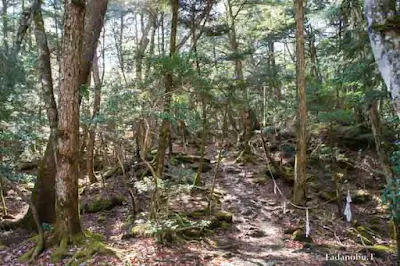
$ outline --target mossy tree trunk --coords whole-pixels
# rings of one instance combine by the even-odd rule
[[[85,1],[66,0],[64,5],[65,9],[63,49],[63,55],[62,72],[63,80],[61,84],[59,99],[58,142],[58,149],[59,153],[56,180],[56,220],[54,238],[62,243],[63,246],[74,239],[74,236],[82,233],[79,216],[78,197],[79,131],[79,107],[80,95],[79,91],[80,85],[79,75],[81,70],[82,45],[85,16]]]
[[[296,65],[296,82],[298,94],[298,102],[297,123],[298,127],[297,138],[297,145],[295,167],[295,180],[293,192],[293,202],[296,204],[304,204],[306,200],[306,152],[307,148],[306,139],[306,119],[307,115],[306,102],[306,80],[305,82],[306,73],[304,41],[304,11],[303,0],[296,0],[296,52],[297,56]]]
[[[39,58],[40,80],[42,84],[43,98],[46,107],[48,120],[50,125],[50,134],[44,157],[39,165],[38,176],[32,194],[32,201],[37,210],[40,222],[53,223],[55,222],[55,178],[57,171],[57,166],[56,162],[57,158],[57,147],[58,123],[58,114],[56,102],[54,96],[53,80],[50,60],[51,56],[47,41],[41,9],[40,0],[39,2],[39,6],[36,13],[34,15],[34,32],[39,51]],[[31,220],[31,210],[29,210],[27,214],[28,220]]]

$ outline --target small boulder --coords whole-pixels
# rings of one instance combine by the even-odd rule
[[[305,242],[309,243],[313,242],[311,236],[306,237],[305,233],[303,229],[298,229],[292,234],[291,239],[293,240],[301,242]]]

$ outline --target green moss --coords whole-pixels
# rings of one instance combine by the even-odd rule
[[[219,227],[223,229],[227,229],[232,225],[230,223],[223,221],[222,221],[219,226],[221,226]]]
[[[305,242],[309,243],[313,242],[311,236],[306,237],[303,229],[298,229],[292,234],[291,239],[293,240],[301,242]]]
[[[377,232],[368,227],[359,225],[355,228],[350,228],[349,231],[355,238],[354,240],[359,243],[362,244],[370,245],[374,245],[376,242],[375,238],[382,238]]]
[[[65,257],[66,257],[68,250],[69,238],[65,236],[66,237],[63,237],[58,248],[52,253],[51,257],[51,261],[54,263],[56,263],[63,259]]]
[[[397,15],[387,18],[384,24],[377,24],[377,23],[372,25],[372,29],[375,31],[377,31],[383,33],[389,31],[391,31],[400,32],[400,26],[399,28],[400,22],[400,15]]]
[[[362,204],[367,202],[371,200],[372,198],[372,197],[367,191],[363,190],[357,190],[355,195],[352,198],[352,203],[357,204]]]
[[[151,234],[149,232],[147,224],[139,224],[132,227],[131,232],[131,236],[133,237],[137,237],[150,236]]]
[[[125,200],[123,197],[119,196],[114,196],[110,198],[107,198],[97,197],[96,200],[89,204],[85,206],[84,210],[89,213],[93,213],[105,210],[109,210],[118,205],[122,205],[122,204]]]
[[[209,208],[208,210],[208,208],[205,208],[201,209],[194,211],[187,215],[190,217],[196,218],[208,215]]]
[[[221,222],[224,221],[228,223],[232,223],[233,217],[232,213],[224,211],[219,211],[214,214],[214,215],[217,219],[217,220]]]
[[[0,251],[3,250],[7,249],[8,248],[4,245],[0,245]]]
[[[394,249],[393,248],[389,246],[379,245],[374,245],[370,246],[366,246],[364,249],[364,251],[367,251],[375,254],[375,256],[380,257],[384,257],[390,254],[392,254],[394,253]]]
[[[91,239],[93,239],[99,241],[103,241],[107,238],[103,235],[98,233],[94,233],[88,230],[85,230],[84,233],[85,237]]]

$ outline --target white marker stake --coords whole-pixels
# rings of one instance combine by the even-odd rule
[[[308,237],[310,233],[310,229],[309,218],[309,211],[307,207],[306,212],[306,219],[305,232],[305,236]]]

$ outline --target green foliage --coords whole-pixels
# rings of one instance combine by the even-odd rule
[[[383,204],[388,204],[389,208],[392,218],[398,222],[400,222],[400,144],[398,141],[396,144],[396,150],[392,154],[390,158],[390,162],[391,162],[393,166],[394,178],[386,186],[382,193],[382,200]]]

